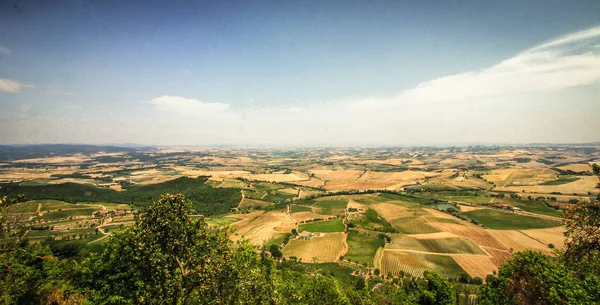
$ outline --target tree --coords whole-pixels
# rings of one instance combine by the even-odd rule
[[[425,280],[427,281],[426,288],[422,290],[419,303],[425,305],[448,305],[455,304],[456,300],[453,287],[448,281],[448,279],[442,276],[436,272],[429,272],[425,274]]]
[[[282,253],[277,245],[273,244],[272,244],[269,249],[270,254],[271,252],[272,257],[277,258],[281,258],[283,256]]]
[[[500,266],[497,277],[493,280],[487,279],[488,283],[482,288],[480,296],[481,304],[541,304],[563,304],[572,303],[580,304],[589,301],[589,297],[579,279],[575,277],[561,265],[559,261],[535,251],[518,252],[506,263]]]
[[[203,219],[198,220],[192,219],[190,205],[181,194],[172,195],[166,194],[136,217],[136,223],[131,227],[113,234],[103,253],[97,256],[93,256],[85,262],[83,272],[87,281],[82,284],[95,292],[92,298],[112,302],[120,302],[124,300],[135,303],[150,304],[184,304],[190,300],[202,301],[202,303],[223,302],[230,298],[235,289],[236,269],[236,256],[231,248],[226,229],[210,228]]]

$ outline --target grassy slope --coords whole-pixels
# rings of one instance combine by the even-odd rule
[[[374,232],[370,235],[364,234],[354,230],[349,230],[347,238],[348,252],[345,256],[345,258],[350,260],[361,264],[365,263],[368,265],[372,266],[375,254],[378,248],[384,246],[385,243],[384,240],[377,237],[378,233]]]

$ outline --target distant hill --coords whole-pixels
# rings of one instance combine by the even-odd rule
[[[84,154],[91,154],[101,152],[134,152],[143,147],[115,146],[103,146],[80,144],[36,144],[34,145],[0,145],[0,161],[7,161],[32,158],[40,158],[52,156],[68,156],[79,153]]]

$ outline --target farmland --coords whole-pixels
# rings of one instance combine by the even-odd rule
[[[386,275],[389,271],[394,275],[398,275],[401,270],[413,276],[422,276],[424,271],[436,271],[448,277],[457,277],[461,274],[465,273],[464,269],[450,256],[444,256],[427,254],[399,252],[395,251],[384,251],[382,262],[382,272]]]
[[[345,229],[345,227],[341,220],[331,220],[327,221],[322,221],[313,223],[303,224],[299,226],[299,232],[307,231],[312,232],[343,232]]]
[[[135,223],[133,215],[163,194],[181,192],[189,199],[195,218],[204,217],[211,227],[230,227],[232,240],[247,240],[258,249],[278,245],[286,258],[295,257],[303,262],[325,262],[372,273],[374,268],[397,275],[401,271],[417,276],[432,269],[453,277],[465,273],[483,278],[512,256],[511,252],[533,249],[548,254],[564,246],[562,211],[578,200],[594,200],[598,193],[588,165],[591,160],[600,160],[600,149],[587,147],[555,147],[373,148],[305,148],[273,149],[245,148],[148,148],[130,149],[101,147],[106,151],[57,151],[50,153],[46,150],[6,153],[0,157],[0,195],[12,197],[22,193],[25,197],[7,209],[7,219],[26,229],[31,240],[41,242],[50,239],[58,243],[100,247],[105,237]],[[295,227],[299,236],[291,235]]]
[[[337,261],[340,257],[344,248],[344,244],[345,234],[341,233],[328,233],[323,236],[315,237],[310,240],[290,240],[285,248],[284,247],[283,253],[285,257],[295,257],[304,262],[313,262],[314,259],[320,263]]]
[[[527,229],[544,228],[560,226],[562,223],[556,220],[542,218],[516,214],[515,213],[500,211],[489,209],[481,209],[463,213],[467,216],[478,221],[487,227],[494,229],[505,230],[516,229]]]

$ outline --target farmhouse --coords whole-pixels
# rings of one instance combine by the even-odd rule
[[[310,240],[311,240],[314,235],[313,233],[306,231],[302,231],[298,236],[299,239]]]

